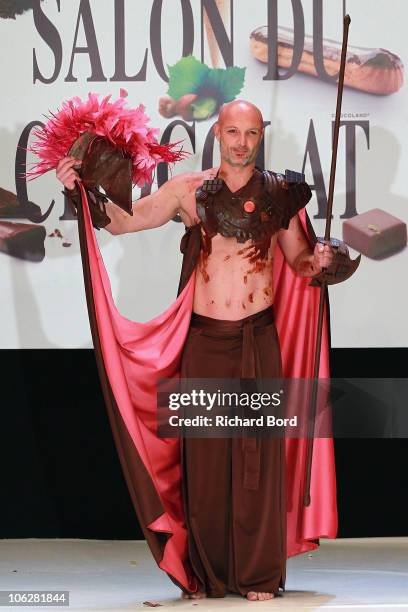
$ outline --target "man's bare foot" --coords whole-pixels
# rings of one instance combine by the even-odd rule
[[[197,591],[197,592],[189,594],[189,593],[182,592],[181,594],[181,598],[184,599],[201,599],[206,597],[206,593],[201,591]]]
[[[261,600],[259,601],[268,600],[274,598],[274,593],[266,592],[261,592],[249,591],[246,595],[247,599],[250,601],[254,601]]]

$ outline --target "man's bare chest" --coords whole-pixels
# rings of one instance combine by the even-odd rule
[[[196,195],[191,193],[185,200],[180,216],[184,224],[188,227],[198,225],[200,226],[201,261],[207,265],[216,266],[226,265],[231,271],[237,267],[241,269],[248,265],[252,266],[251,272],[262,270],[272,260],[277,237],[274,225],[264,226],[262,232],[257,232],[245,240],[245,234],[237,235],[225,235],[225,231],[221,232],[223,228],[208,224],[203,216],[203,207],[198,211]],[[240,198],[247,203],[252,203],[252,199]],[[229,224],[232,229],[234,219],[230,218]]]

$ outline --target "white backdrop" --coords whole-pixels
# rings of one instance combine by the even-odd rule
[[[61,70],[53,83],[33,82],[33,48],[42,75],[50,77],[54,70],[54,53],[38,33],[31,10],[15,20],[0,20],[1,69],[0,162],[0,187],[16,192],[14,167],[17,144],[25,125],[60,107],[62,101],[76,95],[84,98],[90,90],[118,98],[120,86],[129,90],[129,105],[145,104],[152,123],[163,130],[171,120],[162,118],[157,111],[159,97],[167,92],[167,85],[156,72],[150,49],[149,28],[153,0],[125,1],[126,71],[135,75],[141,68],[146,48],[148,49],[147,80],[136,82],[110,82],[114,69],[114,0],[89,0],[105,82],[87,82],[91,72],[87,53],[75,54],[73,69],[77,82],[67,82],[80,0],[44,0],[40,7],[61,37],[63,53]],[[58,238],[45,238],[46,258],[40,263],[22,261],[0,252],[0,288],[2,299],[0,326],[0,348],[70,348],[91,346],[84,292],[76,221],[60,221],[63,210],[62,187],[52,172],[28,184],[29,198],[45,211],[53,198],[57,202],[44,224],[49,235],[56,227],[72,245],[65,249]],[[266,67],[251,56],[248,38],[252,30],[267,23],[267,0],[234,0],[234,65],[246,68],[245,84],[240,96],[258,104],[270,125],[266,131],[266,168],[280,171],[289,168],[301,171],[310,121],[313,120],[327,191],[331,156],[331,128],[336,98],[336,86],[300,73],[287,80],[265,81]],[[343,111],[351,118],[361,113],[369,123],[370,149],[362,128],[356,130],[356,171],[357,213],[379,207],[408,222],[408,192],[404,170],[407,166],[407,90],[405,84],[397,93],[387,96],[377,96],[350,89],[344,90]],[[408,253],[407,249],[379,262],[363,257],[358,272],[344,284],[331,288],[332,343],[334,347],[387,347],[408,346],[408,327],[406,320],[408,293],[406,278]],[[181,260],[179,242],[183,232],[183,224],[171,222],[164,227],[119,237],[100,231],[98,237],[109,272],[117,305],[123,314],[136,320],[146,321],[166,308],[176,296]],[[346,7],[352,18],[349,43],[356,46],[381,47],[396,53],[403,61],[408,57],[406,30],[408,7],[404,0],[348,0]],[[163,3],[162,24],[162,44],[164,63],[171,65],[179,61],[182,51],[182,20],[179,0],[168,0]],[[341,215],[345,209],[345,140],[343,130],[340,139],[332,235],[341,238]],[[323,0],[324,37],[341,40],[343,1]],[[178,164],[173,172],[201,168],[201,153],[205,138],[213,122],[212,118],[196,124],[196,152],[188,161]],[[201,59],[200,0],[191,0],[195,29],[194,56]],[[290,0],[279,0],[279,25],[292,27],[292,9]],[[302,0],[306,33],[312,33],[312,0]],[[185,130],[174,130],[172,141],[185,137],[185,149],[191,150]],[[306,208],[312,219],[317,211],[316,194]],[[324,220],[313,220],[317,235],[324,234]],[[86,46],[85,32],[80,24],[77,46]],[[308,159],[305,170],[307,181],[314,183]],[[210,64],[208,51],[204,59]]]

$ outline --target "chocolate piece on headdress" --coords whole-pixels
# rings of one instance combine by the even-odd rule
[[[68,154],[83,162],[78,173],[87,193],[89,206],[93,225],[97,230],[109,224],[111,220],[106,212],[105,204],[109,199],[132,216],[132,161],[121,148],[115,146],[104,137],[97,136],[89,132],[84,132],[74,143]],[[67,196],[77,210],[80,203],[80,194],[77,186],[71,190],[65,189],[62,193]]]
[[[73,151],[74,147],[78,148],[78,141],[83,139],[82,153],[80,157],[82,161],[79,174],[86,189],[92,192],[98,201],[109,199],[131,215],[132,213],[132,161],[121,148],[115,146],[105,138],[91,135],[84,139],[83,135],[74,144],[69,154],[77,157]],[[103,191],[107,195],[104,199]],[[103,193],[98,189],[102,187]]]

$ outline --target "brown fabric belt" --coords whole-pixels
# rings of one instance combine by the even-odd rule
[[[261,327],[275,322],[275,313],[272,305],[260,311],[239,320],[222,320],[198,314],[193,312],[191,319],[191,326],[210,331],[216,336],[225,337],[233,337],[242,338],[241,377],[245,379],[256,379],[256,347],[254,337],[254,328]],[[244,454],[243,487],[249,489],[257,490],[259,486],[260,470],[260,449],[261,439],[243,436],[242,441],[242,446]]]

